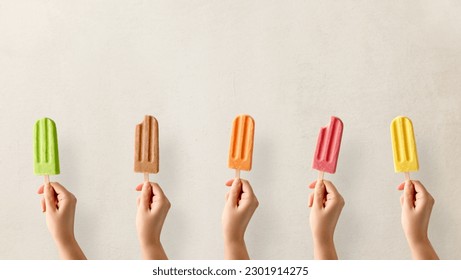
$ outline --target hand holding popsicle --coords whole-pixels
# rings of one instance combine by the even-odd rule
[[[43,198],[41,200],[42,210],[46,215],[46,222],[49,230],[58,248],[61,259],[78,259],[82,260],[86,258],[83,252],[77,242],[74,235],[74,224],[76,203],[77,201],[74,195],[67,190],[67,189],[57,182],[52,182],[44,185],[40,186],[37,192],[39,194],[43,194]]]
[[[136,225],[142,253],[144,259],[168,259],[160,241],[160,237],[164,222],[171,205],[168,199],[158,184],[149,182],[149,173],[158,173],[159,169],[159,142],[158,121],[152,116],[146,115],[143,122],[137,125],[135,135],[135,148],[134,171],[144,173],[144,184],[138,185],[136,190],[143,191],[137,201],[138,208],[137,212]]]
[[[311,208],[310,217],[310,222],[314,246],[314,255],[315,259],[338,259],[334,243],[334,234],[336,225],[345,203],[343,198],[331,181],[323,180],[318,180],[310,184],[309,188],[315,190],[310,194],[308,206]]]
[[[435,200],[422,184],[420,181],[406,181],[398,186],[398,190],[403,190],[403,193],[400,199],[402,210],[402,214],[401,218],[402,222],[402,226],[408,243],[412,252],[413,259],[438,259],[437,254],[433,248],[427,234],[431,213]]]
[[[259,203],[255,195],[251,186],[248,181],[236,178],[226,182],[226,186],[231,187],[225,197],[226,202],[224,208],[222,216],[222,222],[224,239],[225,253],[225,259],[249,259],[249,255],[246,248],[244,237],[246,229]]]
[[[163,225],[171,205],[163,191],[157,183],[144,182],[136,187],[136,191],[141,191],[141,195],[137,200],[137,207],[138,207],[136,219],[136,223],[139,241],[140,242],[142,254],[144,259],[151,259],[164,260],[168,259],[160,240],[161,233]]]
[[[228,167],[236,170],[235,180],[230,180],[225,184],[231,187],[230,191],[226,194],[226,202],[222,216],[223,232],[225,241],[224,245],[225,249],[225,259],[249,259],[249,255],[247,251],[244,236],[247,226],[251,218],[259,203],[248,181],[240,179],[240,170],[250,171],[252,166],[252,158],[254,139],[254,128],[255,124],[253,118],[248,115],[239,115],[234,119],[232,129],[229,153],[228,162]]]
[[[314,255],[315,259],[338,259],[333,239],[335,228],[345,201],[330,181],[324,180],[324,172],[335,174],[341,143],[343,128],[343,123],[339,118],[332,116],[330,120],[330,124],[326,127],[322,127],[319,134],[313,162],[313,168],[319,171],[317,181],[311,184],[310,188],[315,190],[309,197],[309,208],[311,206],[310,221],[314,244]]]
[[[45,194],[41,200],[42,210],[46,215],[46,220],[48,228],[58,248],[59,253],[62,259],[86,259],[74,236],[74,222],[76,202],[75,196],[57,182],[49,183],[49,175],[56,175],[60,173],[58,146],[56,125],[53,120],[44,117],[36,122],[34,128],[34,173],[37,175],[45,175],[45,184],[39,187],[38,194]]]

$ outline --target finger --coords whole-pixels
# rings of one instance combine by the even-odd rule
[[[57,182],[50,182],[50,184],[53,188],[56,194],[70,194],[70,192],[63,186],[59,183]]]
[[[401,190],[400,191],[404,190],[405,182],[401,183],[397,188],[397,190]]]
[[[406,183],[405,181],[404,192],[403,196],[404,196],[403,206],[411,209],[415,207],[414,203],[415,199],[415,192],[414,187],[411,181],[407,181]]]
[[[310,193],[309,195],[308,206],[311,207],[312,207],[313,203],[314,195],[314,193]]]
[[[424,187],[420,181],[415,181],[417,180],[413,181],[412,182],[416,193],[428,194],[428,192],[425,187]]]
[[[317,181],[312,182],[309,186],[309,189],[315,189],[315,184],[316,186]]]
[[[234,179],[230,179],[224,184],[229,187],[233,185],[232,184],[234,181]]]
[[[150,183],[150,184],[152,188],[152,192],[154,196],[165,197],[166,197],[163,191],[160,186],[156,183]]]
[[[139,207],[140,203],[140,197],[138,197],[137,200],[137,207]]]
[[[39,188],[37,190],[37,194],[43,194],[44,192],[44,185],[43,185],[39,186]]]
[[[254,196],[254,192],[250,184],[247,180],[241,179],[242,185],[242,191],[243,193],[247,193],[253,196]]]
[[[143,184],[142,191],[140,198],[140,206],[144,208],[145,209],[149,209],[152,201],[152,189],[151,185],[147,182]]]
[[[142,191],[142,186],[143,188],[144,183],[137,185],[135,188],[136,191]]]
[[[327,180],[323,180],[323,182],[325,186],[326,192],[329,194],[340,195],[338,191],[332,182]]]
[[[400,197],[400,202],[401,206],[403,206],[404,200],[404,196],[403,193]]]
[[[53,188],[50,184],[47,184],[44,188],[44,194],[45,206],[48,211],[56,211],[56,196],[55,192]]]
[[[316,184],[315,187],[314,191],[313,206],[317,207],[318,208],[322,208],[324,207],[325,191],[325,186],[323,182],[319,180]]]
[[[45,198],[44,200],[43,196],[40,201],[41,202],[41,206],[42,212],[45,212],[46,210]]]
[[[228,198],[227,203],[229,203],[233,206],[237,206],[242,192],[242,183],[240,179],[236,178],[235,178],[230,189]]]
[[[227,201],[229,196],[229,192],[227,192],[225,196],[225,201]]]

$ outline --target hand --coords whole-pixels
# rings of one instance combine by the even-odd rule
[[[331,181],[324,180],[314,182],[308,187],[315,190],[309,195],[309,207],[311,208],[310,221],[314,244],[314,255],[315,259],[338,259],[333,238],[336,225],[342,210],[345,204],[344,200]]]
[[[137,230],[143,256],[144,259],[168,259],[161,243],[160,237],[164,222],[171,206],[169,201],[158,184],[149,182],[149,183],[140,184],[136,188],[137,191],[143,191],[137,201],[137,208],[138,206],[136,221]]]
[[[403,229],[411,250],[414,259],[439,259],[429,240],[427,234],[431,213],[435,200],[419,181],[408,181],[398,186],[398,190],[402,190],[404,191],[400,199],[402,210],[401,220]]]
[[[244,239],[244,235],[249,222],[259,203],[248,181],[241,179],[233,179],[226,182],[226,186],[230,186],[230,190],[225,197],[226,201],[222,216],[222,222],[225,246],[225,258],[228,259],[250,259],[249,258]]]
[[[37,192],[39,194],[43,194],[41,201],[42,212],[46,213],[46,220],[47,226],[57,246],[62,259],[86,259],[75,238],[74,233],[74,223],[76,203],[77,201],[74,195],[57,182],[52,182],[48,184],[40,186]]]

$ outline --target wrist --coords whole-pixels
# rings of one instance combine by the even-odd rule
[[[75,247],[76,244],[78,247],[78,244],[74,236],[75,235],[69,235],[65,236],[55,237],[55,242],[58,248],[58,249],[62,249],[74,247]]]
[[[86,258],[78,243],[75,238],[73,238],[66,241],[56,241],[57,246],[60,257],[65,260],[67,259],[72,260],[85,260]]]
[[[313,241],[315,246],[334,246],[334,241],[333,236],[322,234],[324,235],[314,235],[313,237]]]
[[[409,244],[413,259],[430,260],[435,260],[439,259],[439,258],[437,254],[433,248],[431,243],[429,239],[426,236],[426,238],[415,241],[409,242]]]
[[[228,246],[238,246],[245,245],[245,241],[243,237],[241,238],[225,238],[224,241],[225,245]]]
[[[147,240],[140,240],[140,244],[142,249],[150,250],[152,249],[156,249],[163,246],[162,245],[160,239],[161,238],[151,238]]]
[[[244,235],[242,234],[224,234],[224,241],[226,245],[240,245],[245,244]]]
[[[162,245],[159,240],[159,242],[154,243],[146,244],[145,245],[141,244],[141,251],[143,259],[150,260],[166,260],[168,259]]]
[[[156,244],[142,245],[141,246],[141,250],[144,255],[149,254],[152,252],[155,252],[160,250],[161,248],[163,251],[163,247],[161,243],[154,243]]]
[[[321,238],[314,238],[314,258],[318,260],[334,260],[338,259],[338,258],[335,247],[333,238],[331,237],[325,237]]]
[[[430,243],[429,239],[427,235],[422,235],[424,236],[412,237],[407,236],[407,241],[410,247],[413,248],[418,248],[418,247],[430,245]]]
[[[431,246],[431,244],[427,236],[425,237],[418,238],[416,239],[412,239],[408,238],[407,240],[410,248],[412,251],[415,251],[426,248]]]
[[[248,260],[249,256],[244,239],[242,238],[235,238],[231,239],[228,239],[224,241],[224,249],[225,259],[230,260]]]

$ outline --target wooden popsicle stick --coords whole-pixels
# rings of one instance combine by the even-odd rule
[[[324,172],[323,171],[319,171],[318,175],[317,182],[323,181],[324,177]]]
[[[408,172],[406,172],[404,173],[405,179],[406,182],[410,181],[410,173]]]
[[[240,179],[240,170],[238,169],[236,169],[235,178]]]
[[[149,173],[144,173],[144,182],[149,182]]]
[[[45,186],[49,184],[50,183],[49,176],[50,175],[46,175],[44,176]]]

